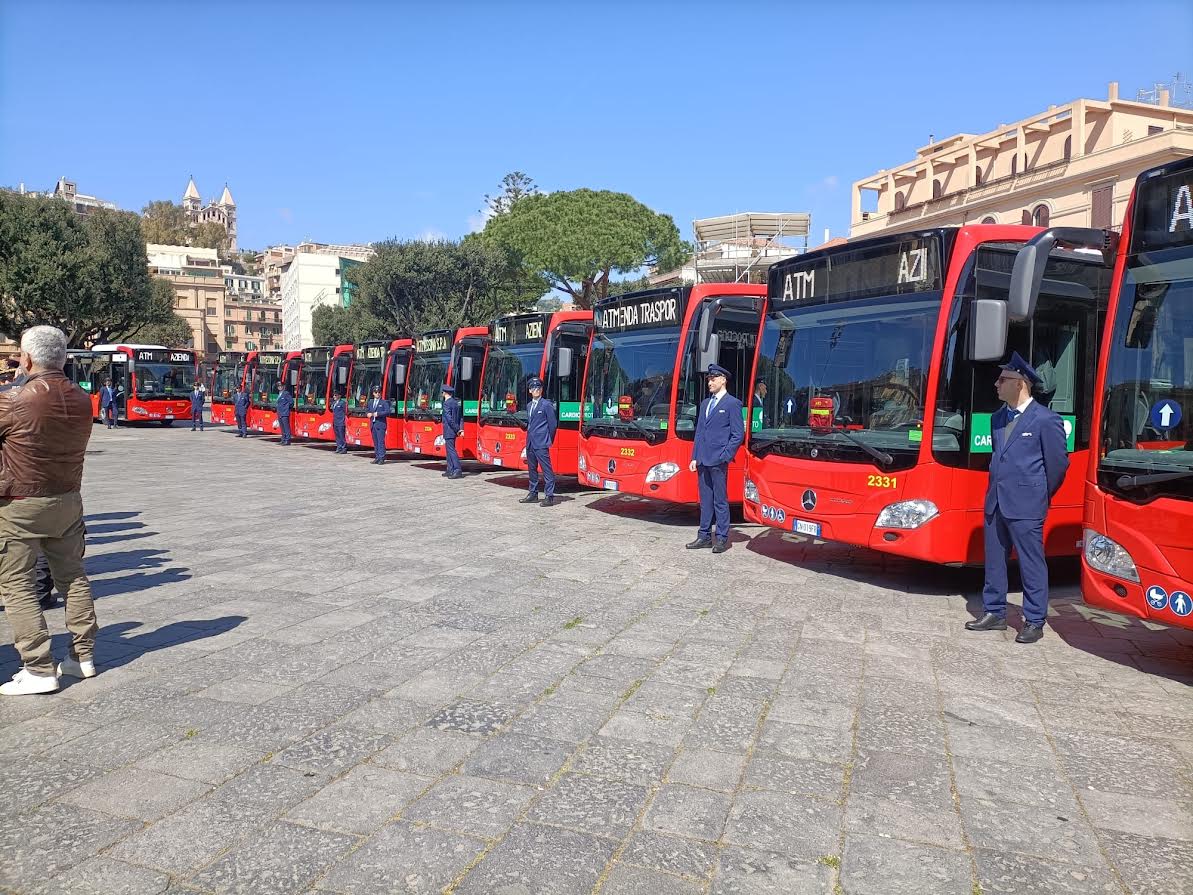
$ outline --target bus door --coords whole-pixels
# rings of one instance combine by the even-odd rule
[[[476,459],[476,431],[479,415],[479,403],[484,362],[487,354],[488,337],[469,336],[462,339],[453,353],[453,364],[450,381],[456,390],[455,397],[460,401],[463,418],[463,431],[460,441],[460,455]]]
[[[557,407],[558,425],[556,438],[551,451],[553,464],[557,474],[572,475],[577,474],[577,458],[582,390],[591,340],[591,325],[579,322],[561,324],[557,327],[547,343],[544,361],[544,394]]]

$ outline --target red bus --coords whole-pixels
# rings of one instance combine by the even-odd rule
[[[246,380],[250,393],[250,408],[248,418],[248,429],[261,433],[272,433],[277,429],[276,410],[276,402],[280,392],[281,368],[287,357],[286,352],[274,351],[258,351],[249,353],[246,359]]]
[[[461,459],[475,459],[480,383],[489,342],[489,327],[459,327],[461,328],[426,332],[415,340],[415,351],[408,376],[403,447],[406,452],[444,458],[446,453],[442,435],[442,386],[448,383],[456,388],[455,396],[462,403],[463,431],[456,444]]]
[[[576,475],[580,411],[580,394],[591,331],[592,311],[523,314],[499,318],[490,326],[491,342],[482,377],[477,435],[477,459],[484,464],[521,470],[525,470],[526,416],[529,399],[526,383],[534,375],[544,382],[544,396],[556,405],[559,425],[551,451],[552,466],[557,475]]]
[[[303,349],[300,379],[295,392],[295,410],[292,416],[292,433],[295,437],[334,442],[330,406],[336,390],[347,389],[354,357],[354,345],[341,345],[333,347],[319,347]]]
[[[190,394],[199,375],[195,351],[188,349],[171,349],[163,346],[126,343],[95,345],[90,350],[90,380],[94,419],[100,419],[100,390],[106,378],[110,378],[117,393],[117,419],[129,421],[155,421],[167,427],[177,418],[190,420]]]
[[[373,443],[370,421],[367,416],[367,404],[374,386],[381,385],[383,397],[391,403],[391,416],[387,421],[386,450],[401,450],[403,445],[406,379],[413,347],[412,339],[368,342],[355,346],[356,355],[348,396],[347,440],[350,445],[372,447]]]
[[[693,505],[698,502],[697,474],[689,472],[698,406],[707,395],[704,372],[710,363],[718,363],[731,372],[728,390],[746,403],[765,286],[746,283],[708,283],[685,287],[644,291],[607,298],[596,303],[593,312],[593,333],[585,373],[577,468],[581,485]],[[741,501],[743,474],[741,450],[729,468],[729,500]]]
[[[1097,444],[1084,467],[1083,597],[1092,605],[1170,625],[1193,628],[1193,158],[1145,171],[1136,181],[1117,252],[1110,304],[1094,392],[1093,428]],[[1035,293],[1028,285],[1028,306]]]
[[[246,366],[245,361],[246,355],[241,352],[221,352],[212,366],[209,391],[211,406],[211,422],[227,425],[235,425],[234,397],[238,388],[245,383]]]
[[[749,520],[815,538],[842,542],[947,565],[980,565],[983,561],[983,508],[991,450],[990,418],[999,406],[994,383],[1001,363],[1013,348],[1033,364],[1044,380],[1035,397],[1063,417],[1074,467],[1085,463],[1092,427],[1092,374],[1109,285],[1109,271],[1101,256],[1059,251],[1044,254],[1043,289],[1034,315],[1007,328],[1008,296],[1017,250],[1040,230],[1017,225],[979,225],[894,234],[811,252],[772,266],[767,304],[761,325],[749,429],[745,513]],[[1049,555],[1076,554],[1081,530],[1081,477],[1070,475],[1054,500],[1043,532]],[[1002,338],[993,348],[982,340],[994,331]]]

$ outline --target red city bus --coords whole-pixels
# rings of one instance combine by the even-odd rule
[[[394,340],[366,342],[355,346],[355,362],[352,370],[351,383],[347,393],[348,413],[346,436],[349,445],[373,447],[370,421],[367,416],[367,407],[373,387],[380,386],[384,398],[391,403],[391,415],[387,421],[386,450],[402,450],[405,402],[405,383],[413,342],[410,338]]]
[[[303,349],[301,375],[295,394],[295,410],[292,416],[292,432],[295,437],[326,441],[334,441],[330,406],[336,390],[347,389],[354,357],[354,345],[341,345],[333,347],[319,347]]]
[[[731,372],[727,390],[746,403],[765,285],[742,283],[706,283],[689,286],[625,294],[597,301],[593,311],[593,333],[586,368],[577,464],[579,481],[587,486],[686,504],[698,503],[697,475],[689,471],[698,407],[707,394],[705,372],[710,363],[718,363]],[[729,470],[729,500],[741,501],[744,457],[740,450]]]
[[[449,384],[456,388],[455,396],[462,404],[463,432],[456,442],[460,459],[475,459],[480,384],[489,341],[489,327],[461,327],[454,330],[442,330],[427,332],[415,340],[415,350],[408,377],[403,448],[406,452],[444,458],[446,453],[442,435],[442,385]]]
[[[250,352],[246,360],[246,381],[249,386],[250,396],[250,408],[248,418],[248,429],[261,433],[272,433],[277,429],[276,410],[276,402],[280,392],[281,374],[282,366],[288,355],[280,351],[259,351]]]
[[[544,383],[544,396],[556,405],[559,426],[550,453],[556,475],[575,475],[580,414],[580,394],[591,331],[592,311],[570,311],[510,315],[494,321],[490,328],[491,340],[481,382],[479,416],[477,432],[477,460],[489,465],[522,470],[528,468],[525,457],[527,408],[530,400],[526,384],[531,377],[538,376]]]
[[[244,384],[246,368],[245,359],[246,355],[241,352],[221,352],[212,366],[209,391],[211,406],[211,422],[227,425],[235,425],[235,415],[234,400],[237,389]]]
[[[117,419],[129,421],[155,421],[167,427],[177,418],[190,420],[190,394],[199,375],[195,351],[188,349],[171,349],[163,346],[127,343],[95,345],[90,349],[91,363],[90,379],[94,419],[100,419],[100,391],[106,378],[110,378],[117,393]]]
[[[777,263],[770,270],[768,299],[760,330],[749,430],[745,514],[749,520],[793,532],[948,565],[983,563],[983,511],[991,449],[990,417],[1000,407],[994,383],[1004,359],[1013,348],[1033,364],[1044,380],[1035,397],[1063,417],[1073,465],[1085,463],[1092,427],[1092,374],[1109,285],[1109,271],[1101,256],[1062,251],[1046,253],[1042,295],[1034,315],[1007,328],[1008,296],[1017,250],[1040,230],[1017,225],[979,225],[894,234],[812,252]],[[1081,534],[1081,482],[1071,474],[1056,496],[1044,530],[1049,555],[1075,554]],[[993,349],[983,341],[993,331],[1002,337]]]
[[[1082,583],[1084,600],[1095,606],[1175,626],[1193,627],[1193,158],[1147,170],[1137,179],[1117,248],[1111,296],[1094,393],[1093,427],[1097,445],[1080,471],[1085,477]],[[1026,249],[1022,254],[1023,304],[1030,308],[1035,297],[1033,259]],[[1116,236],[1094,231],[1093,248],[1101,238],[1113,244]],[[1069,233],[1062,227],[1039,238],[1046,248],[1045,236]]]

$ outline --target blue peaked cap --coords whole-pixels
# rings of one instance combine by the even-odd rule
[[[455,388],[454,386],[446,384],[442,386],[441,391],[448,394],[453,395],[455,394]]]
[[[533,377],[528,380],[527,385],[527,389],[536,388],[543,388],[543,383],[541,379],[537,377]]]
[[[1028,363],[1015,351],[1013,351],[1010,360],[1005,364],[1001,365],[1000,369],[1016,373],[1025,378],[1034,385],[1038,385],[1042,383],[1042,378],[1034,368]]]
[[[707,368],[706,375],[712,376],[713,375],[720,375],[729,378],[730,374],[728,370],[720,365],[712,362]]]

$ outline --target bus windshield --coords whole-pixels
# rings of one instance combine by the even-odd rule
[[[681,334],[678,325],[610,333],[596,331],[587,366],[583,434],[645,441],[654,444],[666,439],[676,360]]]
[[[1131,258],[1122,283],[1107,361],[1101,435],[1103,455],[1098,468],[1099,485],[1132,500],[1149,500],[1158,496],[1193,499],[1193,249],[1184,247]]]
[[[530,343],[513,346],[492,345],[486,362],[480,397],[480,418],[482,423],[525,426],[529,394],[526,387],[527,380],[538,374],[543,352],[543,343]],[[512,412],[507,409],[507,402],[512,400],[515,408]]]
[[[240,377],[243,369],[241,364],[230,367],[217,367],[214,380],[212,400],[222,402],[231,400],[240,383]]]
[[[353,410],[362,410],[368,403],[373,387],[381,387],[383,375],[383,359],[373,359],[365,360],[357,359],[352,370],[350,384],[347,396],[348,407]]]
[[[141,400],[180,397],[190,392],[195,382],[195,371],[192,364],[146,363],[142,362],[135,365],[136,387],[136,398]]]
[[[913,466],[918,453],[933,340],[942,296],[938,291],[902,297],[894,296],[792,308],[770,313],[765,322],[758,363],[760,386],[754,404],[750,449],[757,453],[769,450],[812,459],[875,463],[875,450],[891,459],[884,468],[897,469]]]
[[[279,379],[280,367],[272,365],[258,365],[253,378],[252,393],[252,402],[254,406],[275,406],[278,399],[279,393]]]
[[[299,383],[296,404],[300,410],[323,410],[326,406],[326,400],[328,376],[326,362],[314,362],[309,364],[304,363]]]
[[[449,352],[423,353],[415,353],[411,366],[407,388],[407,414],[413,419],[436,419],[442,410],[442,387],[446,378],[450,356]]]

